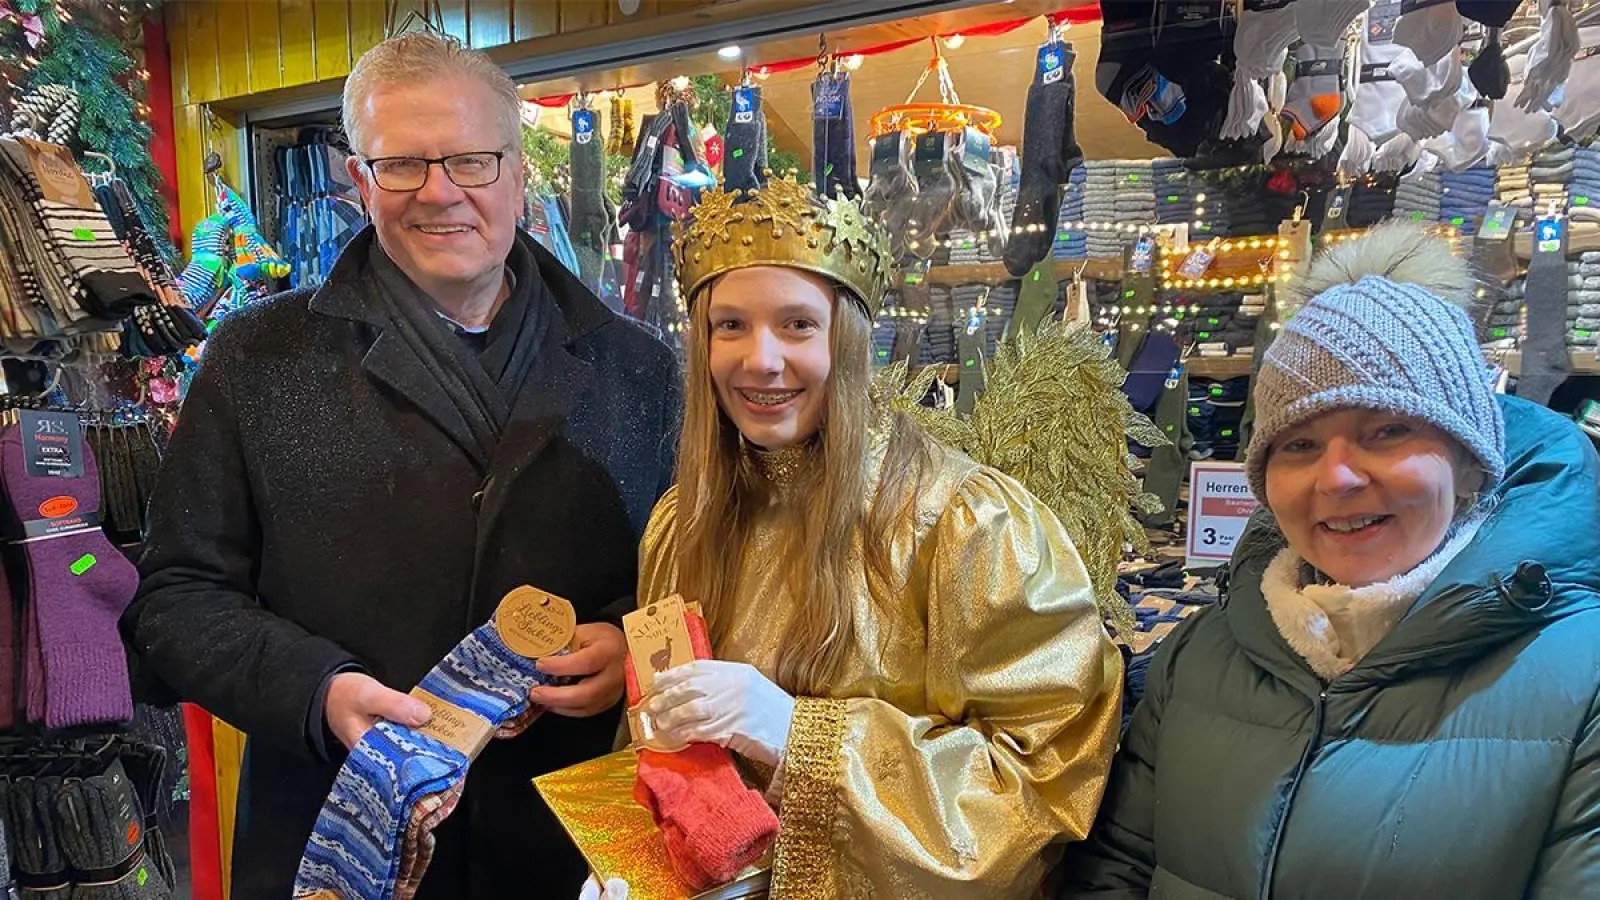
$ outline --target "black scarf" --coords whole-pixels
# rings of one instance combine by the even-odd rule
[[[450,398],[472,434],[480,462],[487,465],[508,422],[518,393],[531,370],[549,327],[550,316],[560,314],[532,254],[518,236],[505,263],[514,286],[492,322],[482,354],[474,354],[440,316],[432,300],[405,275],[375,239],[370,246],[367,260],[377,287],[377,295],[395,329]]]

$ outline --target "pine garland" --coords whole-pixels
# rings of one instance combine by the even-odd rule
[[[142,80],[135,76],[137,20],[129,35],[117,35],[117,14],[129,12],[125,7],[91,3],[70,5],[58,0],[0,0],[0,89],[10,95],[0,99],[1,129],[10,123],[17,101],[53,84],[70,88],[79,103],[77,130],[65,142],[76,155],[90,150],[111,156],[134,197],[144,221],[169,260],[176,258],[170,242],[167,209],[160,195],[161,176],[150,153],[152,131],[138,109],[145,100]],[[43,26],[43,40],[24,23]]]
[[[56,18],[54,29],[47,26],[45,52],[26,84],[30,90],[57,83],[75,89],[80,101],[80,118],[76,139],[68,145],[77,155],[89,149],[106,154],[116,162],[118,174],[128,186],[151,233],[164,243],[169,229],[168,215],[158,189],[162,179],[149,150],[152,138],[151,128],[138,116],[137,103],[125,84],[135,64],[116,38],[103,31],[92,19],[63,26]],[[161,247],[170,256],[171,247]]]

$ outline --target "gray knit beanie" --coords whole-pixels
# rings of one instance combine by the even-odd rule
[[[1266,503],[1266,467],[1273,443],[1284,430],[1328,412],[1355,407],[1392,412],[1433,424],[1457,440],[1480,462],[1486,474],[1485,490],[1504,475],[1504,424],[1472,323],[1463,308],[1474,300],[1477,288],[1467,263],[1455,257],[1445,239],[1430,236],[1407,222],[1375,227],[1368,235],[1335,248],[1312,265],[1298,292],[1310,301],[1289,319],[1266,354],[1252,391],[1257,420],[1245,462],[1252,490],[1260,501]]]

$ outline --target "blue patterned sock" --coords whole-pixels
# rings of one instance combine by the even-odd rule
[[[296,875],[295,898],[335,896],[341,900],[389,900],[394,897],[402,862],[408,848],[403,846],[414,814],[424,799],[458,789],[472,761],[468,754],[420,731],[384,721],[370,730],[350,753],[317,820]],[[470,634],[418,684],[423,691],[487,721],[490,731],[528,712],[530,688],[556,682],[535,669],[535,661],[508,649],[491,621]]]

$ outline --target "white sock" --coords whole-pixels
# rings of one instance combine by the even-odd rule
[[[1338,171],[1348,178],[1356,178],[1372,170],[1376,149],[1372,140],[1363,129],[1352,127],[1349,132],[1345,148],[1338,163]]]
[[[1398,132],[1379,146],[1373,162],[1374,171],[1397,172],[1405,171],[1416,162],[1421,151],[1419,143],[1409,135],[1402,132]]]
[[[1398,46],[1390,41],[1373,42],[1370,28],[1363,31],[1361,63],[1362,67],[1361,77],[1355,93],[1349,123],[1363,131],[1376,143],[1382,143],[1397,132],[1396,114],[1405,94],[1404,89],[1388,70],[1389,65],[1402,53],[1412,53],[1409,49]]]
[[[1268,111],[1266,96],[1259,82],[1282,70],[1287,50],[1297,32],[1294,0],[1275,4],[1246,0],[1238,21],[1233,45],[1236,63],[1228,116],[1220,134],[1225,139],[1245,138],[1253,134]]]
[[[1504,153],[1496,153],[1494,158],[1504,160],[1497,165],[1503,165],[1526,158],[1555,139],[1559,127],[1554,117],[1547,111],[1525,109],[1512,102],[1499,101],[1492,106],[1489,136],[1491,141],[1505,148]],[[1507,59],[1511,75],[1508,98],[1517,96],[1524,85],[1528,58],[1521,54]]]
[[[1464,23],[1454,3],[1449,0],[1433,0],[1432,5],[1415,9],[1402,15],[1395,29],[1394,42],[1412,50],[1423,64],[1431,66],[1458,48],[1464,31]]]
[[[1562,85],[1570,71],[1573,56],[1579,48],[1579,30],[1572,12],[1564,6],[1551,5],[1551,0],[1540,0],[1544,9],[1539,37],[1530,52],[1526,78],[1523,90],[1516,99],[1517,105],[1530,110],[1550,110],[1550,95]]]
[[[1561,103],[1554,112],[1554,117],[1570,135],[1577,137],[1587,130],[1592,130],[1600,116],[1600,54],[1573,60],[1569,74],[1563,83]],[[1600,25],[1580,28],[1579,35],[1580,54],[1592,48],[1600,48]]]
[[[1447,57],[1430,64],[1424,63],[1408,48],[1401,47],[1389,62],[1388,71],[1402,88],[1406,98],[1413,106],[1423,107],[1442,99],[1459,90],[1464,74],[1459,55]]]
[[[1453,171],[1462,171],[1483,160],[1488,150],[1487,132],[1489,125],[1489,109],[1482,107],[1473,108],[1469,105],[1459,113],[1449,132],[1439,138],[1424,144],[1425,149],[1437,155],[1445,166]]]

